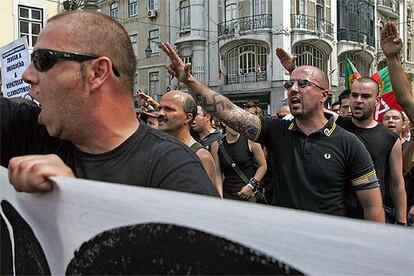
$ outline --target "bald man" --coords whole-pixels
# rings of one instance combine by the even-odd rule
[[[173,136],[188,146],[197,155],[201,162],[211,181],[216,188],[220,195],[222,195],[222,187],[217,183],[216,185],[216,166],[212,156],[208,150],[206,149],[191,136],[190,131],[190,127],[197,113],[197,106],[193,98],[187,93],[177,90],[172,90],[163,95],[160,101],[158,116],[158,126],[159,130],[166,132]]]
[[[166,65],[168,72],[187,86],[196,100],[206,111],[211,113],[237,131],[244,134],[248,139],[262,143],[270,151],[272,159],[273,181],[276,186],[273,190],[273,205],[310,211],[340,216],[344,216],[346,212],[345,194],[348,188],[353,188],[362,203],[366,219],[380,222],[384,222],[384,214],[379,186],[372,161],[363,144],[353,135],[340,128],[336,127],[333,118],[327,119],[324,115],[324,103],[328,97],[329,82],[326,74],[318,68],[311,66],[301,66],[293,70],[289,80],[285,82],[284,86],[288,91],[288,101],[291,112],[295,119],[291,121],[260,117],[249,113],[233,104],[229,99],[218,93],[211,90],[190,74],[191,63],[184,64],[170,44],[166,43],[160,46],[170,59],[170,63]]]
[[[168,135],[149,128],[137,120],[131,97],[136,67],[134,54],[127,31],[115,20],[101,13],[86,11],[73,11],[61,13],[51,18],[39,34],[31,57],[32,62],[23,75],[24,81],[31,84],[30,95],[41,104],[41,108],[29,102],[18,102],[8,99],[0,99],[1,121],[1,165],[9,167],[9,179],[17,191],[32,192],[48,192],[53,190],[54,183],[48,178],[55,176],[80,177],[93,180],[174,190],[179,191],[218,196],[207,175],[198,160],[189,149]]]

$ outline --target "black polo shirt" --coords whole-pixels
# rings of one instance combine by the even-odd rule
[[[325,126],[318,131],[307,136],[296,126],[295,121],[290,121],[267,118],[263,119],[260,133],[257,140],[265,146],[271,153],[274,189],[272,205],[342,216],[345,216],[345,196],[347,189],[351,188],[351,181],[369,174],[373,174],[374,168],[373,163],[367,150],[357,137],[336,125],[332,116]]]

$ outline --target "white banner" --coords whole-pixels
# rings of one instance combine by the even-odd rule
[[[177,192],[68,178],[54,178],[57,184],[53,192],[44,194],[17,193],[8,182],[7,170],[0,167],[2,232],[1,239],[1,275],[9,274],[11,270],[16,274],[49,274],[53,275],[74,274],[269,274],[350,275],[408,275],[414,272],[413,252],[414,244],[414,230],[403,227],[366,222],[293,210]]]
[[[16,40],[1,48],[0,47],[1,61],[1,66],[2,86],[3,96],[7,98],[22,97],[31,99],[29,92],[31,86],[23,81],[22,76],[27,67],[30,65],[30,54],[28,50],[28,46],[26,36]]]

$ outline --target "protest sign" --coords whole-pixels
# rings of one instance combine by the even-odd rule
[[[25,36],[16,40],[1,48],[0,47],[1,63],[2,85],[3,96],[7,98],[20,97],[32,99],[29,94],[30,88],[30,84],[25,83],[22,78],[23,73],[30,63],[30,55],[28,49],[27,40]]]
[[[42,194],[17,193],[8,182],[7,169],[0,167],[0,191],[2,227],[1,244],[2,260],[1,275],[10,274],[12,269],[17,274],[45,274],[49,275],[110,274],[116,275],[129,274],[181,274],[223,275],[262,274],[285,275],[295,274],[324,275],[386,275],[409,274],[413,272],[412,251],[414,244],[414,230],[398,226],[387,225],[256,204],[164,190],[68,178],[54,178],[56,185],[53,192]]]

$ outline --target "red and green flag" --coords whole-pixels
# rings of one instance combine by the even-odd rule
[[[371,77],[374,80],[379,84],[380,88],[379,96],[379,100],[376,107],[374,111],[374,119],[378,121],[378,122],[382,122],[383,116],[386,111],[393,108],[402,111],[401,106],[397,103],[390,80],[388,67],[386,67],[373,74]]]
[[[361,76],[360,74],[352,62],[347,58],[345,60],[345,87],[346,89],[350,89],[351,86],[353,81],[356,79],[361,78]]]

